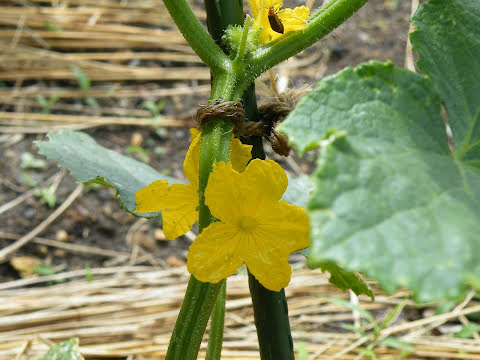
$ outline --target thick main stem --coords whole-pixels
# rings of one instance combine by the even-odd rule
[[[250,272],[248,272],[249,286],[251,295],[260,353],[262,360],[293,360],[294,356],[293,343],[291,335],[288,313],[288,305],[286,300],[285,293],[283,289],[279,292],[273,292],[263,287]],[[258,121],[258,113],[255,94],[255,87],[252,83],[244,93],[243,100],[247,118],[250,121]],[[243,141],[253,145],[252,154],[253,158],[265,159],[265,155],[261,137],[251,137]]]
[[[182,306],[170,342],[166,360],[193,360],[197,359],[199,348],[208,320],[216,302],[219,292],[225,285],[225,279],[218,284],[203,283],[199,281],[192,275],[190,279]],[[199,166],[199,233],[214,221],[215,221],[204,201],[204,192],[213,164],[222,161],[228,161],[230,152],[233,126],[229,120],[211,118],[203,127]],[[215,41],[220,45],[220,37],[225,27],[230,23],[241,23],[243,19],[243,4],[241,0],[229,2],[234,8],[230,11],[224,7],[219,6],[218,0],[206,1],[209,30],[214,36]],[[211,101],[220,98],[224,100],[239,100],[232,96],[235,83],[235,75],[229,76],[223,70],[217,71],[212,86]],[[223,335],[223,326],[217,326],[223,324],[221,320],[222,316],[221,310],[222,304],[218,304],[215,323],[218,328],[212,330],[214,337],[209,344],[209,357],[220,359],[221,345]],[[184,2],[184,0],[169,0],[165,2],[171,13],[175,6],[175,1]],[[181,18],[177,13],[174,18],[180,29],[183,25]],[[203,55],[212,63],[217,63],[207,55]],[[217,16],[211,11],[220,11]],[[226,58],[222,51],[220,58]],[[190,42],[188,36],[184,33],[185,38]],[[225,301],[223,296],[219,301]],[[215,72],[215,67],[210,69]],[[230,65],[225,62],[225,66]],[[209,45],[208,41],[204,41]]]
[[[218,284],[211,284],[203,283],[191,276],[188,285],[185,297],[173,331],[171,337],[169,346],[165,360],[197,360],[199,348],[209,318],[219,292],[224,281]]]
[[[260,355],[262,360],[295,360],[293,342],[291,334],[288,313],[288,307],[285,295],[284,288],[279,292],[274,292],[264,288],[249,271],[249,285],[254,311],[255,324],[257,329],[258,340],[260,347]]]
[[[196,360],[200,345],[209,318],[218,296],[219,291],[226,281],[224,280],[217,284],[205,283],[199,281],[192,275],[189,282],[183,303],[172,334],[166,360]],[[214,221],[215,221],[205,203],[203,195],[213,164],[222,161],[228,161],[229,157],[233,126],[230,121],[226,121],[222,119],[210,119],[202,130],[202,138],[199,167],[199,233]]]

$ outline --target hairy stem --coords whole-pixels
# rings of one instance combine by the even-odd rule
[[[183,303],[172,334],[165,360],[197,360],[199,348],[211,312],[223,283],[223,281],[218,284],[211,284],[203,283],[191,276],[189,282]]]
[[[266,70],[296,54],[310,46],[331,32],[361,8],[368,0],[332,0],[312,15],[307,26],[302,30],[289,33],[281,37],[277,40],[260,48],[254,52],[245,67],[246,71],[243,81],[245,87]]]
[[[184,37],[190,46],[205,64],[214,72],[228,71],[231,65],[231,61],[210,36],[205,30],[196,17],[186,0],[164,0],[164,3],[171,16]]]
[[[216,307],[215,321],[211,323],[214,327],[223,322],[224,296],[217,301],[218,294],[225,285],[225,279],[218,284],[204,283],[199,281],[192,275],[190,279],[182,306],[173,331],[167,353],[166,360],[193,360],[197,359],[199,349],[212,309]],[[213,77],[211,100],[221,98],[225,100],[240,100],[233,97],[237,74],[224,70],[231,67],[231,61],[226,55],[205,32],[192,13],[185,0],[164,0],[166,6],[190,45],[211,69]],[[219,118],[212,118],[202,127],[202,137],[199,166],[199,233],[215,220],[204,202],[204,193],[213,164],[222,161],[228,161],[230,153],[233,125],[230,121]],[[217,36],[216,41],[220,44],[220,34],[230,21],[243,21],[243,9],[241,14],[227,10],[228,6],[234,6],[236,10],[244,8],[240,0],[234,1],[207,0],[206,4],[209,29],[212,33],[211,26],[215,27]],[[215,337],[209,345],[209,356],[220,356],[223,336],[223,326],[212,330]],[[186,26],[187,21],[196,22],[194,30]],[[233,19],[226,19],[223,14],[235,15]],[[220,15],[209,13],[208,9],[218,11]],[[217,17],[218,21],[211,21],[212,17]],[[195,43],[199,39],[204,43]],[[206,45],[204,49],[198,48]],[[192,35],[191,33],[202,33]]]
[[[212,313],[208,346],[206,356],[206,360],[220,360],[223,340],[224,322],[225,311],[226,291],[226,282],[223,282],[223,285],[220,291],[218,296]]]

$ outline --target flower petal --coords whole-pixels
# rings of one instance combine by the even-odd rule
[[[254,19],[256,18],[258,14],[258,9],[261,7],[260,2],[261,4],[261,0],[248,0],[252,13]]]
[[[308,7],[301,5],[303,6],[295,7],[294,10],[294,16],[301,19],[306,20],[309,18],[310,14],[310,10]]]
[[[243,172],[248,164],[252,157],[251,155],[252,145],[242,144],[240,140],[236,138],[233,138],[231,148],[230,160],[232,164],[233,169],[239,172]]]
[[[214,164],[205,192],[205,202],[214,217],[226,223],[234,224],[240,216],[247,216],[256,217],[256,214],[263,209],[267,209],[279,201],[287,186],[288,182],[285,171],[275,161],[254,159],[249,164],[244,173],[239,173],[233,169],[231,163],[222,163]]]
[[[268,10],[269,7],[272,6],[276,9],[282,8],[283,4],[283,0],[248,0],[250,6],[252,11],[252,12],[253,17],[256,21],[261,9],[269,11]]]
[[[238,207],[245,203],[248,195],[248,188],[244,190],[246,184],[243,180],[242,174],[234,170],[231,163],[221,162],[213,165],[212,172],[209,177],[205,192],[205,202],[213,216],[227,223],[233,224],[239,212]]]
[[[185,158],[183,168],[185,174],[191,184],[198,188],[198,181],[199,163],[201,139],[201,131],[192,127],[190,130],[192,141]],[[232,138],[231,151],[230,155],[234,170],[235,169],[241,172],[245,170],[246,166],[251,158],[251,153],[252,145],[242,144],[240,140],[236,138]]]
[[[135,201],[137,205],[135,211],[141,213],[155,212],[159,211],[163,209],[164,201],[167,195],[167,191],[168,183],[166,180],[158,180],[145,187],[139,190],[135,195]]]
[[[287,187],[288,183],[288,179],[285,172],[277,162],[270,160],[253,159],[249,164],[244,174],[245,174],[246,187],[250,187],[248,191],[249,198],[254,201],[258,201],[259,198],[263,198],[267,202],[278,202],[281,198]]]
[[[255,251],[251,247],[248,254],[246,254],[245,261],[248,269],[263,286],[269,290],[277,292],[288,285],[291,275],[291,268],[288,262],[288,255],[280,254],[272,248],[260,248],[257,243]]]
[[[290,254],[295,251],[309,247],[310,225],[310,220],[304,208],[289,204],[284,200],[272,207],[269,211],[259,215],[259,224],[257,232],[263,236],[264,240],[270,242],[269,247],[278,249],[277,251]]]
[[[310,11],[308,7],[304,6],[301,6],[294,9],[287,8],[278,13],[278,15],[284,26],[284,33],[286,33],[303,29],[307,24],[306,19],[310,16]]]
[[[262,29],[259,34],[259,40],[261,44],[266,44],[281,37],[283,34],[277,32],[272,29],[270,23],[268,16],[269,12],[269,8],[273,6],[275,13],[281,21],[284,28],[284,35],[286,33],[303,29],[307,24],[307,20],[310,14],[310,9],[305,6],[300,6],[293,9],[289,8],[282,9],[283,3],[282,1],[270,0],[249,0],[254,20],[252,27],[255,29]]]
[[[304,209],[300,207],[291,205],[283,201],[273,206],[269,211],[262,214],[258,214],[258,220],[260,223],[254,230],[254,236],[248,246],[248,250],[242,255],[250,271],[261,284],[266,288],[273,291],[280,291],[280,289],[287,286],[289,282],[291,273],[291,269],[288,263],[289,254],[297,250],[305,248],[309,246],[309,219]]]
[[[185,175],[193,186],[198,190],[198,185],[199,159],[200,155],[201,135],[200,137],[201,131],[192,127],[190,130],[192,141],[184,160],[183,169]]]
[[[265,44],[270,42],[280,37],[282,34],[274,31],[271,27],[268,16],[270,6],[273,6],[275,10],[280,9],[283,5],[283,1],[269,0],[258,0],[257,5],[256,11],[252,10],[254,21],[253,28],[256,29],[260,28],[262,29],[259,34],[259,43]]]
[[[164,234],[167,239],[172,240],[184,234],[190,230],[192,226],[198,219],[198,213],[197,209],[198,205],[198,190],[191,185],[181,184],[174,184],[168,187],[168,192],[163,202],[162,217]]]
[[[187,257],[187,267],[189,272],[199,280],[205,282],[217,283],[223,279],[237,272],[238,268],[244,264],[239,254],[240,236],[237,230],[232,226],[217,222],[210,225],[202,231],[190,247]]]

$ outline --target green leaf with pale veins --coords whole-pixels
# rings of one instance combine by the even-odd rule
[[[419,56],[418,65],[422,72],[430,76],[445,105],[453,134],[455,146],[455,156],[459,159],[466,161],[474,162],[476,166],[480,167],[480,101],[480,0],[431,0],[423,4],[412,19],[416,31],[410,35],[413,47]]]
[[[135,213],[135,193],[142,188],[157,180],[166,180],[171,184],[180,182],[173,178],[165,176],[143,163],[103,147],[87,134],[66,129],[55,132],[48,133],[49,141],[37,141],[36,143],[39,148],[39,153],[58,162],[60,166],[66,168],[77,181],[84,183],[96,183],[115,188],[120,202],[127,211],[141,217],[152,217],[159,213]]]
[[[36,360],[84,360],[80,353],[78,346],[78,339],[74,338],[59,344],[49,349],[47,353],[43,356]]]
[[[456,158],[450,153],[443,120],[440,114],[441,101],[430,80],[387,63],[370,62],[354,69],[349,68],[320,82],[318,88],[306,96],[280,127],[299,150],[303,152],[315,147],[323,148],[312,179],[316,188],[307,207],[311,218],[311,245],[309,255],[309,266],[322,267],[332,262],[351,271],[360,271],[379,281],[383,288],[390,292],[401,287],[410,288],[418,300],[425,301],[462,295],[472,280],[480,278],[480,220],[480,169]]]
[[[310,196],[310,194],[313,190],[313,184],[308,176],[304,175],[297,178],[288,177],[288,186],[281,199],[282,201],[286,201],[291,204],[302,207],[306,207]]]

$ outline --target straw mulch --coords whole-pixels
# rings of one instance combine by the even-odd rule
[[[190,126],[191,113],[180,113],[173,117],[162,116],[152,121],[150,112],[137,106],[143,100],[154,100],[169,97],[178,103],[182,96],[202,95],[206,98],[210,87],[206,84],[210,77],[209,71],[187,45],[170,18],[161,0],[127,2],[112,0],[73,0],[66,2],[37,0],[21,2],[13,0],[3,0],[0,5],[0,81],[14,83],[13,87],[0,90],[0,133],[41,133],[61,128],[82,129],[98,126],[112,125],[161,126]],[[78,67],[85,73],[92,85],[87,93],[77,85],[76,75],[72,67]],[[51,107],[51,113],[45,113],[35,97],[41,96],[47,99],[60,94],[61,99]],[[87,96],[101,102],[98,110],[81,104]]]
[[[194,113],[186,109],[198,106],[199,100],[206,101],[209,91],[210,72],[186,43],[168,14],[161,0],[126,1],[110,0],[29,1],[3,0],[0,5],[0,80],[14,85],[9,88],[0,89],[0,133],[41,133],[62,128],[80,129],[108,125],[167,126],[192,126],[191,119]],[[313,65],[322,56],[322,50],[309,54],[304,54],[283,64],[279,73],[293,77],[307,74],[315,74],[324,67],[324,63]],[[175,116],[160,116],[152,122],[150,112],[137,106],[143,100],[159,101],[157,99],[169,98],[176,106]],[[73,67],[79,67],[93,84],[87,93],[78,87]],[[51,107],[51,114],[46,114],[35,97],[41,96],[47,99],[60,94],[61,99]],[[100,101],[101,109],[94,109],[81,103],[86,96]],[[194,6],[195,15],[205,23],[205,12]],[[192,99],[190,104],[185,101],[186,97]]]
[[[113,0],[102,1],[90,0],[72,0],[67,3],[52,1],[50,6],[45,6],[45,1],[29,1],[19,8],[17,1],[5,0],[0,7],[0,52],[2,56],[0,75],[1,80],[33,79],[52,80],[76,78],[70,67],[73,63],[85,70],[91,80],[210,80],[210,73],[187,45],[179,32],[175,28],[166,10],[161,1],[138,1],[126,3]],[[191,63],[189,67],[179,66],[167,67],[162,65],[152,66],[154,61]],[[132,66],[129,62],[150,61],[147,66]],[[197,12],[201,18],[203,12]]]
[[[35,359],[51,345],[72,337],[79,337],[82,354],[88,359],[110,358],[135,359],[159,359],[164,357],[173,325],[189,278],[185,268],[157,269],[140,266],[92,269],[93,280],[88,281],[83,270],[43,277],[29,278],[0,284],[0,360],[23,359]],[[309,353],[308,359],[360,359],[359,351],[371,348],[379,359],[393,358],[414,359],[480,359],[480,339],[456,339],[452,333],[459,330],[467,315],[480,311],[480,302],[468,298],[451,312],[441,315],[433,315],[432,305],[420,307],[409,300],[407,291],[400,291],[389,297],[375,289],[376,301],[372,302],[361,295],[359,305],[376,316],[378,323],[399,303],[400,310],[389,325],[380,334],[375,343],[371,323],[359,321],[358,314],[329,301],[324,297],[348,298],[348,293],[343,293],[329,285],[326,276],[318,271],[300,270],[295,271],[287,291],[292,331],[296,348]],[[246,275],[229,277],[225,337],[222,359],[259,359],[258,348]],[[413,350],[410,354],[377,344],[380,340],[392,335],[411,345]],[[346,331],[341,325],[355,325],[366,332],[361,336],[358,331]],[[202,345],[201,358],[205,355],[207,337]],[[418,320],[418,312],[427,316]]]

